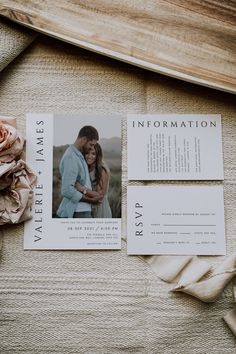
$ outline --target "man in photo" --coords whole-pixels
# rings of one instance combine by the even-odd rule
[[[96,192],[91,191],[92,189],[88,166],[85,160],[84,155],[90,151],[96,144],[99,139],[99,135],[96,129],[92,126],[84,126],[79,132],[78,136],[74,144],[70,145],[65,152],[60,162],[61,186],[61,194],[63,198],[57,211],[57,215],[62,218],[92,218],[91,209],[92,211],[91,205],[101,203],[103,196]],[[76,190],[76,182],[78,182],[84,187],[82,191]]]

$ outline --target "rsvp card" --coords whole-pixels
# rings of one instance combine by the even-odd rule
[[[128,186],[127,202],[127,221],[128,219],[127,232],[128,237],[127,244],[127,253],[130,255],[156,255],[160,254],[179,255],[226,255],[224,213],[223,186],[219,185],[205,186],[177,186],[163,185],[161,186]]]
[[[128,180],[224,180],[223,169],[222,138],[221,127],[221,115],[181,115],[177,114],[157,115],[128,115],[127,139],[128,143]]]

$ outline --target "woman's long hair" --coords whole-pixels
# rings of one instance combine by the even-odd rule
[[[95,184],[100,185],[102,188],[101,183],[102,172],[104,169],[106,173],[109,174],[109,169],[108,167],[103,160],[103,154],[102,149],[99,143],[94,144],[94,148],[96,153],[95,170]]]

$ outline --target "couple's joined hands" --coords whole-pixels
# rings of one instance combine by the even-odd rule
[[[81,200],[81,201],[90,203],[91,204],[98,204],[102,203],[103,198],[104,196],[102,193],[88,189],[77,181],[75,183],[75,188],[80,192],[84,194]]]

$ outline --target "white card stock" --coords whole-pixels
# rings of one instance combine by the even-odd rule
[[[223,163],[222,144],[221,119],[221,115],[181,115],[177,114],[163,115],[143,115],[128,115],[127,121],[128,147],[128,180],[223,180]]]
[[[226,251],[225,244],[224,209],[223,186],[218,185],[206,186],[197,186],[189,185],[185,186],[177,185],[173,186],[169,185],[163,185],[161,186],[128,186],[127,202],[127,253],[131,255],[156,255],[160,254],[191,255],[224,255]]]

